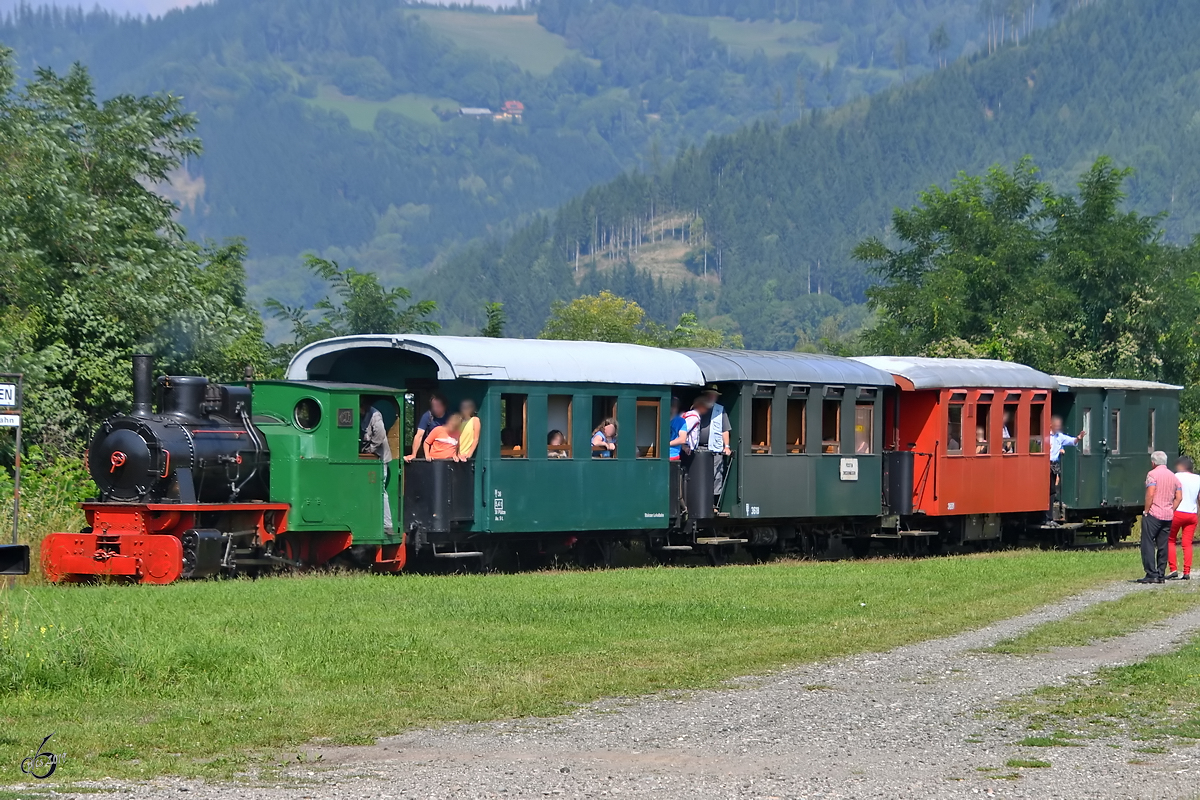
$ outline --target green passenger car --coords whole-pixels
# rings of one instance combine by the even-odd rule
[[[674,386],[695,391],[703,379],[697,366],[683,354],[630,345],[434,336],[361,336],[330,340],[309,347],[292,362],[289,378],[381,384],[408,395],[412,418],[420,418],[435,391],[447,399],[452,412],[463,399],[473,400],[479,409],[480,441],[471,463],[425,463],[421,456],[401,469],[409,508],[404,515],[412,549],[452,554],[470,540],[470,548],[483,547],[490,535],[535,539],[544,534],[599,533],[614,534],[666,528],[670,522],[669,402]],[[599,423],[614,417],[618,428],[615,452],[593,452],[592,435]],[[564,433],[566,444],[551,449],[547,438],[553,430]],[[414,506],[439,508],[439,515],[411,512]]]
[[[1078,446],[1064,448],[1062,459],[1062,502],[1068,520],[1107,519],[1128,526],[1143,507],[1145,477],[1150,468],[1149,453],[1158,450],[1165,451],[1171,460],[1179,454],[1179,396],[1182,387],[1149,381],[1055,377],[1060,386],[1052,401],[1053,414],[1063,417],[1065,432],[1071,435],[1084,434]]]

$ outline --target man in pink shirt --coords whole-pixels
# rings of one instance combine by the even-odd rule
[[[1168,458],[1164,452],[1156,451],[1151,454],[1153,468],[1147,475],[1144,509],[1141,524],[1141,554],[1146,576],[1137,583],[1160,584],[1164,582],[1167,565],[1167,542],[1174,511],[1182,499],[1181,484],[1172,471],[1166,466]]]

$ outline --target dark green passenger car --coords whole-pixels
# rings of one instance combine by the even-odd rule
[[[427,409],[434,391],[446,397],[453,412],[464,399],[474,400],[480,412],[480,442],[470,462],[426,462],[422,456],[403,466],[405,519],[410,551],[450,555],[483,547],[492,536],[535,540],[552,535],[559,540],[581,533],[613,537],[667,528],[671,521],[668,407],[672,391],[696,390],[704,379],[696,364],[683,354],[632,345],[434,336],[360,336],[329,340],[306,348],[291,365],[290,378],[383,384],[408,394],[412,419]],[[618,426],[615,451],[593,452],[591,441],[597,426],[612,417]],[[563,432],[566,444],[551,449],[547,439],[553,430]]]
[[[1084,434],[1078,446],[1064,448],[1062,459],[1062,501],[1065,518],[1072,522],[1098,520],[1111,522],[1111,539],[1124,536],[1143,507],[1145,476],[1151,467],[1149,454],[1157,450],[1164,451],[1172,461],[1179,453],[1179,395],[1182,387],[1150,381],[1056,377],[1059,388],[1052,401],[1053,414],[1063,417],[1065,432],[1071,435]]]

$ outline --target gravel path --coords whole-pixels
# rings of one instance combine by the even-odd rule
[[[1002,656],[970,652],[1036,625],[1133,591],[1165,591],[1161,588],[1118,583],[983,629],[877,654],[866,654],[731,683],[726,689],[596,703],[566,717],[504,722],[416,731],[382,740],[374,746],[315,750],[323,759],[320,770],[299,767],[278,786],[219,786],[167,778],[145,784],[104,785],[138,799],[243,797],[255,800],[341,800],[345,798],[707,798],[769,799],[1018,797],[1025,798],[1195,798],[1200,791],[1194,750],[1156,756],[1132,752],[1136,744],[1118,739],[1091,741],[1082,747],[1021,748],[1012,744],[1027,735],[1023,726],[989,712],[1007,698],[1109,665],[1128,663],[1171,649],[1183,638],[1200,630],[1200,608],[1119,640],[1032,656]],[[1015,757],[1049,759],[1052,768],[1019,770],[1020,778],[1003,780],[1005,760]],[[1200,591],[1177,584],[1165,590]]]

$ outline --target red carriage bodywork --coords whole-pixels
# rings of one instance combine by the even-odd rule
[[[882,357],[861,359],[893,374],[897,387],[893,401],[885,404],[885,449],[913,452],[912,512],[933,517],[1043,512],[1048,508],[1050,471],[1048,445],[1051,395],[1056,385],[1050,376],[1022,365],[982,360]],[[976,429],[983,428],[983,442],[977,442]],[[1002,435],[1009,419],[1009,436]]]

